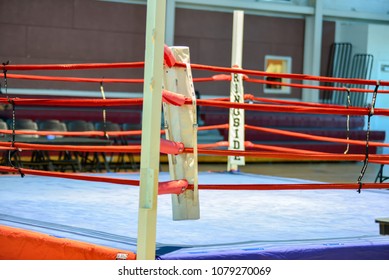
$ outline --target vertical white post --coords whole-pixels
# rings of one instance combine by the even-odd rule
[[[315,11],[313,16],[308,16],[305,21],[305,27],[304,50],[304,66],[303,72],[307,74],[314,75],[320,75],[321,60],[322,40],[323,11],[322,0],[311,0],[311,3],[314,5]],[[319,93],[317,90],[307,89],[303,89],[302,94],[302,101],[309,102],[319,102]],[[304,81],[304,84],[313,85],[318,85],[319,83],[315,81]]]
[[[142,118],[142,127],[140,181],[139,214],[138,215],[138,230],[137,259],[144,260],[155,260],[156,240],[157,205],[158,187],[158,181],[160,157],[160,140],[162,95],[163,63],[165,27],[166,0],[148,0],[147,5],[146,44],[145,57],[144,80],[144,96]]]
[[[244,116],[244,109],[237,109],[231,108],[229,116],[229,150],[244,150],[245,133],[244,128],[245,121]],[[244,11],[234,11],[233,18],[232,55],[232,66],[241,69],[242,67],[243,41],[244,23]],[[242,75],[240,74],[232,73],[231,76],[230,99],[231,102],[235,102],[244,103],[244,93]],[[245,164],[245,158],[242,156],[229,156],[227,168],[228,171],[234,171],[238,170],[238,166]]]
[[[176,0],[168,0],[166,6],[166,18],[165,37],[165,43],[169,46],[175,45],[174,44],[175,18],[176,4]]]
[[[184,179],[195,186],[193,190],[187,190],[183,193],[179,195],[172,195],[172,200],[173,220],[192,220],[200,218],[198,187],[197,134],[196,99],[193,83],[190,62],[190,55],[188,47],[171,47],[172,54],[174,55],[176,62],[186,63],[186,68],[179,67],[165,68],[164,75],[164,85],[165,89],[188,97],[192,100],[192,104],[179,107],[163,103],[166,138],[169,140],[183,143],[185,147],[193,148],[193,154],[186,153],[175,155],[169,155],[169,169],[171,180]]]

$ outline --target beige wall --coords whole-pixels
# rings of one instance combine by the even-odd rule
[[[25,0],[0,0],[0,63],[9,60],[11,64],[70,63],[140,61],[144,60],[144,37],[146,21],[146,6],[90,0],[41,0],[37,1]],[[245,22],[243,68],[263,70],[264,55],[292,56],[292,72],[302,74],[304,37],[304,20],[246,15]],[[185,45],[190,47],[192,62],[221,66],[230,66],[231,55],[232,13],[182,9],[176,8],[175,45]],[[34,74],[92,77],[106,77],[137,78],[143,76],[143,69],[135,70],[99,70],[63,72],[34,72]],[[44,88],[84,90],[98,90],[98,85],[92,84],[56,83],[9,80],[9,87],[20,88]],[[203,94],[213,94],[225,96],[229,94],[229,83],[217,82],[208,84],[195,84],[196,88]],[[331,22],[325,22],[323,30],[323,66],[325,70],[326,57],[329,52],[329,46],[333,42],[335,25]],[[142,92],[142,85],[130,85],[106,85],[106,90],[130,92]],[[256,84],[246,84],[245,88],[248,93],[262,94],[262,87]],[[281,95],[286,97],[301,98],[301,91],[295,88],[290,95]],[[216,73],[194,72],[195,77],[209,76]],[[265,95],[271,97],[275,95]]]
[[[144,38],[146,18],[146,7],[142,5],[131,5],[90,0],[41,0],[37,1],[25,0],[0,0],[0,62],[10,60],[10,64],[69,63],[109,62],[136,61],[142,61],[144,57]],[[143,69],[137,71],[120,69],[122,70],[90,71],[75,71],[63,73],[55,72],[42,72],[38,74],[62,75],[92,77],[142,77]],[[8,86],[19,88],[49,88],[91,90],[98,90],[98,85],[85,84],[34,82],[10,80]],[[143,86],[119,85],[110,85],[106,88],[120,91],[141,91]]]
[[[292,56],[292,73],[303,73],[304,33],[304,19],[277,18],[261,16],[245,15],[244,23],[243,68],[263,71],[265,55]],[[229,67],[231,63],[232,13],[199,11],[201,10],[176,9],[175,45],[190,45],[192,63],[206,64]],[[334,22],[325,22],[323,28],[322,74],[325,74],[330,46],[334,41],[335,26]],[[229,83],[218,82],[210,84],[199,84],[195,86],[202,94],[223,95],[229,95]],[[245,83],[245,91],[249,93],[264,96],[262,85]],[[278,97],[301,98],[301,90],[293,89],[291,94],[285,95],[266,94],[266,97]],[[216,73],[194,73],[200,76],[213,75]]]

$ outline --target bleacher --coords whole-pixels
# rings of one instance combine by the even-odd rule
[[[109,110],[105,122],[102,114],[102,110],[92,110],[87,108],[83,108],[60,110],[53,108],[43,107],[25,110],[18,108],[15,114],[15,130],[78,132],[89,131],[100,131],[105,132],[109,135],[109,131],[118,131],[139,130],[141,126],[140,121],[140,111],[127,111],[123,109]],[[7,151],[2,151],[0,158],[1,165],[13,165],[17,167],[22,167],[54,171],[91,172],[130,170],[137,170],[140,166],[135,160],[134,155],[129,153],[100,153],[94,152],[90,153],[82,152],[58,151],[41,151],[37,150],[31,151],[27,151],[11,152],[10,157]],[[117,145],[140,144],[141,135],[112,137],[81,136],[74,137],[70,136],[39,136],[35,134],[27,135],[15,135],[16,141],[34,144],[69,145]],[[12,129],[13,125],[12,112],[8,110],[0,112],[0,129]],[[13,137],[11,135],[1,134],[0,141],[5,142],[11,142]],[[113,121],[121,121],[119,124]]]
[[[254,126],[273,128],[321,136],[332,137],[346,139],[348,133],[351,140],[366,140],[365,117],[361,116],[351,116],[349,123],[349,132],[347,132],[347,116],[337,115],[305,114],[274,113],[247,111],[245,113],[245,123]],[[45,121],[50,119],[62,122],[67,126],[67,130],[71,130],[68,125],[77,120],[82,120],[93,124],[93,130],[103,131],[103,108],[72,108],[26,107],[18,106],[15,112],[16,119],[29,119],[38,123],[38,127]],[[294,148],[324,152],[343,153],[346,148],[346,144],[314,141],[305,139],[247,129],[245,133],[245,140],[260,144],[276,145],[282,147]],[[132,106],[130,107],[111,107],[106,109],[106,122],[117,124],[121,131],[136,130],[141,129],[141,106]],[[201,126],[225,124],[229,121],[228,109],[200,107]],[[112,170],[135,169],[139,167],[139,155],[120,154],[120,155],[108,155]],[[65,171],[69,169],[73,171],[101,171],[107,169],[107,165],[98,161],[105,161],[103,154],[94,156],[94,161],[88,161],[92,164],[87,168],[86,160],[80,168],[70,164],[67,168],[63,162],[57,161],[58,166],[62,168],[54,168],[54,170]],[[228,129],[207,131],[198,131],[198,143],[210,143],[228,140]],[[129,137],[114,140],[111,144],[140,144],[141,136],[127,136]],[[383,142],[385,138],[385,131],[370,131],[370,141],[376,141]],[[216,162],[225,161],[225,157],[199,156],[199,162]],[[365,146],[350,145],[349,153],[365,154]],[[0,119],[7,120],[12,119],[12,112],[8,107],[8,110],[0,111]],[[379,153],[381,149],[371,146],[369,152],[375,154]],[[67,161],[71,162],[75,160],[68,156]],[[263,161],[264,159],[252,159],[252,161]],[[38,165],[36,168],[51,168]],[[25,161],[27,167],[30,158]],[[121,163],[114,166],[114,161]],[[93,164],[97,164],[96,168],[92,169]],[[161,157],[162,161],[166,161],[165,157]],[[6,162],[3,155],[2,162]],[[53,160],[52,164],[57,163]]]
[[[305,114],[271,113],[263,112],[245,111],[245,123],[249,125],[263,127],[272,128],[321,136],[347,139],[347,116],[338,115]],[[282,147],[302,149],[324,152],[343,153],[346,148],[346,144],[338,143],[321,142],[315,141],[283,135],[256,131],[252,130],[246,130],[245,135],[245,140],[260,144],[276,145]],[[201,108],[201,117],[205,125],[227,124],[229,120],[228,109],[218,109],[207,107]],[[349,127],[349,138],[355,140],[366,140],[365,117],[361,116],[350,116]],[[385,141],[385,131],[370,131],[369,140],[381,142]],[[365,153],[365,146],[350,145],[349,153]],[[228,130],[221,129],[219,132],[225,141],[228,140]],[[369,153],[380,153],[380,150],[375,147],[369,147]]]

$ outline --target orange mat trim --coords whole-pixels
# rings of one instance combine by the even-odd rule
[[[36,232],[5,226],[0,226],[0,259],[7,260],[111,260],[120,259],[135,260],[136,256],[133,252],[116,249],[72,240],[64,238],[60,238]]]

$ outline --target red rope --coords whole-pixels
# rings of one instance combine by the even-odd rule
[[[258,149],[266,149],[274,152],[237,151],[204,149],[199,144],[198,154],[231,155],[243,155],[290,159],[350,160],[363,160],[365,156],[357,154],[351,155],[342,155],[256,144],[246,142],[247,147]],[[249,110],[277,112],[310,113],[352,115],[369,115],[370,111],[366,108],[342,108],[330,105],[326,106],[320,105],[321,110],[314,109],[319,105],[307,104],[288,104],[289,106],[258,104],[246,104],[217,100],[198,100],[197,105],[230,108],[239,108]],[[301,74],[279,74],[260,71],[192,64],[193,69],[269,77],[287,78],[301,80],[312,80],[324,82],[333,82],[351,84],[376,85],[377,81],[370,80],[324,77]],[[108,106],[138,105],[142,104],[143,99],[123,99],[105,100],[97,99],[59,100],[37,99],[12,99],[11,101],[16,105],[62,106],[83,107]],[[199,189],[250,190],[335,189],[359,189],[361,184],[286,184],[282,185],[254,184],[252,185],[200,185]],[[45,65],[7,65],[2,68],[5,70],[65,70],[111,68],[136,68],[145,66],[143,62],[135,63],[108,63]],[[30,144],[16,142],[12,147],[6,147],[6,149],[61,150],[73,151],[114,152],[140,152],[140,146],[84,146],[78,147],[67,145],[63,146]],[[82,180],[88,180],[104,182],[110,182],[117,181],[117,179],[84,175],[13,168],[9,167],[0,167],[0,170],[7,172],[22,172],[26,174],[53,176]],[[8,78],[19,78],[39,80],[50,80],[76,82],[115,82],[119,83],[144,82],[140,79],[97,79],[66,77],[54,77],[8,74]],[[308,135],[278,130],[246,126],[246,128],[304,138],[308,137],[315,140],[340,141],[361,145],[365,145],[364,141],[337,139],[333,138]],[[346,91],[347,89],[339,87],[317,86],[275,82],[250,79],[245,80],[249,82],[283,85],[292,87],[328,90]],[[381,155],[370,155],[369,162],[380,163],[389,163],[389,156]],[[388,188],[381,184],[362,184],[364,189],[375,188]],[[375,109],[375,115],[389,115],[389,110],[381,109]],[[121,183],[139,185],[139,181],[119,179]],[[350,88],[350,92],[374,92],[371,90]],[[193,152],[192,148],[185,148],[181,145],[178,149],[187,152]],[[0,103],[9,103],[10,99],[0,98]],[[225,125],[211,127],[211,129],[225,128]],[[389,82],[379,82],[383,86],[389,86]],[[176,63],[175,66],[186,67],[183,63]],[[214,144],[218,147],[225,145],[225,142]],[[0,142],[0,146],[10,145],[6,142]],[[212,80],[223,80],[227,78],[223,77],[219,79],[212,78]],[[170,147],[166,148],[173,151],[177,147]],[[370,145],[377,145],[381,143],[370,143]],[[388,93],[389,91],[380,91],[380,93]],[[256,102],[260,100],[255,98]]]
[[[239,103],[223,101],[199,99],[197,102],[198,105],[203,106],[210,106],[222,108],[236,108],[248,110],[268,112],[285,112],[292,113],[315,114],[325,114],[348,115],[369,115],[370,111],[368,108],[355,107],[343,108],[335,107],[337,108],[326,108],[324,107],[319,110],[317,108],[306,106],[292,106],[294,105],[286,106],[279,105],[259,104],[255,104]],[[389,109],[375,109],[374,112],[375,115],[382,115],[389,116]],[[189,104],[188,102],[185,104]]]
[[[79,180],[97,182],[117,184],[126,185],[136,186],[140,186],[140,181],[138,180],[97,176],[92,176],[75,173],[71,173],[57,172],[37,170],[22,168],[17,168],[4,166],[0,166],[0,171],[10,173],[21,173],[26,175],[30,175],[50,177],[54,177],[58,178]],[[158,184],[158,195],[169,194],[181,194],[187,187],[189,183],[185,180],[172,180],[174,181],[160,182]]]
[[[32,144],[20,142],[15,142],[11,148],[9,142],[0,142],[0,146],[9,148],[7,150],[15,150],[19,149],[24,150],[34,150],[57,151],[67,151],[90,152],[104,152],[119,153],[123,152],[128,153],[140,153],[141,149],[141,145],[133,145],[129,146],[125,145],[105,146],[85,145],[80,146],[70,145],[60,145],[38,144]]]
[[[247,82],[273,85],[280,86],[284,86],[289,87],[306,89],[310,89],[333,91],[338,91],[347,92],[348,89],[344,87],[324,86],[319,86],[303,84],[288,83],[280,82],[268,81],[264,80],[252,79],[249,78],[244,80]],[[373,93],[374,89],[351,88],[350,89],[349,87],[350,92],[363,93]],[[379,90],[378,93],[389,93],[389,90]]]
[[[145,79],[135,79],[113,78],[91,78],[69,77],[34,75],[7,74],[7,78],[12,79],[36,80],[43,81],[75,82],[94,83],[102,83],[100,82],[109,83],[143,83]],[[262,80],[246,78],[245,81],[253,83],[266,84],[299,88],[335,91],[340,91],[347,92],[348,89],[344,87],[322,86],[318,86],[302,84],[287,83]],[[216,75],[209,78],[194,78],[192,82],[226,81],[231,80],[231,77],[225,78],[224,76],[219,78],[215,77],[221,75]],[[375,91],[372,89],[349,88],[350,92],[371,93]],[[378,90],[377,93],[389,93],[389,90]],[[0,73],[0,77],[4,77],[4,73]]]
[[[19,149],[24,150],[34,150],[57,151],[70,151],[87,152],[91,152],[124,153],[122,152],[131,153],[141,153],[141,145],[122,145],[108,146],[84,145],[80,146],[70,145],[61,145],[39,144],[32,144],[20,142],[14,142],[12,146],[8,146],[11,144],[8,142],[0,142],[0,146],[6,147],[10,150],[15,150]],[[184,147],[182,143],[161,139],[160,144],[160,152],[164,154],[180,154],[184,152]]]
[[[243,184],[235,185],[231,184],[229,185],[201,184],[197,187],[201,190],[240,190],[238,191],[246,190],[255,191],[273,190],[277,191],[284,190],[324,190],[337,189],[341,190],[352,189],[358,189],[360,185],[355,183],[345,184],[335,184],[331,183],[327,184],[318,184]],[[75,173],[69,173],[45,171],[22,168],[18,169],[12,167],[0,166],[0,172],[17,173],[22,172],[23,174],[30,175],[52,177],[87,181],[107,183],[135,186],[140,186],[140,181],[136,180],[98,176],[92,176]],[[193,185],[188,185],[185,180],[175,180],[177,181],[160,182],[158,194],[170,194],[174,193],[177,194],[183,191],[187,185],[188,189],[193,189]],[[377,183],[363,183],[362,185],[363,189],[386,189],[388,188],[387,184]]]
[[[333,82],[350,84],[376,85],[378,81],[361,79],[343,78],[325,77],[302,74],[272,73],[263,71],[242,69],[206,65],[196,64],[191,64],[191,69],[230,73],[237,73],[241,74],[266,77],[287,78],[301,80],[313,80],[323,82]],[[93,69],[102,69],[125,68],[139,68],[144,67],[144,62],[123,62],[119,63],[96,63],[74,64],[43,64],[37,65],[4,65],[3,69],[8,71],[11,70],[70,70]],[[186,64],[177,62],[173,66],[186,68]],[[389,86],[389,81],[381,81],[381,86]]]
[[[323,90],[332,91],[342,91],[347,92],[347,88],[343,87],[337,87],[325,85],[319,86],[303,84],[290,83],[271,81],[260,79],[255,79],[249,78],[246,74],[243,78],[245,82],[263,84],[281,86],[299,88]],[[231,75],[220,74],[209,77],[195,78],[194,77],[193,82],[202,82],[225,81],[231,81]],[[354,88],[350,88],[350,92],[359,92],[363,93],[370,92],[374,92],[374,90],[372,89]],[[378,93],[389,93],[389,90],[378,90]]]
[[[324,77],[320,76],[316,76],[304,74],[297,74],[277,73],[273,73],[262,71],[223,67],[197,64],[191,64],[191,69],[211,71],[215,72],[234,73],[249,75],[266,77],[287,78],[301,80],[311,80],[323,82],[335,82],[340,83],[351,84],[376,85],[378,81],[372,80],[360,79],[344,78]],[[389,81],[382,81],[379,83],[383,86],[389,86]],[[185,63],[176,63],[176,66],[182,67],[186,67]]]
[[[245,128],[258,131],[271,133],[288,136],[318,141],[322,141],[339,143],[352,144],[366,146],[366,141],[358,140],[345,139],[332,137],[320,136],[303,133],[301,133],[270,128],[262,127],[258,127],[250,125],[245,125]],[[369,146],[382,147],[389,147],[389,143],[382,143],[369,141]]]
[[[32,75],[11,74],[7,74],[7,78],[12,79],[36,80],[45,81],[51,81],[72,82],[77,82],[98,83],[102,83],[100,82],[107,83],[143,83],[144,79],[130,79],[108,78],[89,78],[67,77],[54,77],[50,76]],[[0,77],[4,77],[4,73],[0,73]]]
[[[66,132],[60,131],[31,131],[19,130],[15,130],[15,134],[18,135],[28,135],[51,136],[73,136],[96,137],[104,137],[108,136],[109,137],[130,136],[141,135],[142,131],[140,130],[126,131],[109,131],[105,132],[101,131],[64,131]],[[0,134],[14,134],[13,130],[0,130]]]
[[[204,126],[198,127],[198,129],[199,131],[204,130],[222,129],[228,129],[229,125],[230,124],[218,124],[220,125],[216,125]]]
[[[102,82],[107,83],[143,83],[145,79],[127,79],[121,78],[123,79],[117,78],[90,78],[68,77],[55,76],[33,75],[11,74],[7,74],[7,79],[16,79],[33,80],[50,81],[73,82],[83,82],[98,83]],[[218,81],[211,77],[209,78],[193,78],[193,82],[205,82]],[[0,72],[0,77],[4,78],[4,74]]]
[[[255,144],[249,141],[245,141],[244,144],[245,148],[251,148],[264,150],[271,151],[283,152],[288,153],[309,154],[315,154],[313,155],[322,154],[326,154],[328,153],[323,153],[307,150],[301,149],[287,148],[278,146],[268,145],[259,144]],[[220,141],[222,142],[218,142],[210,144],[198,144],[199,149],[206,149],[222,147],[228,147],[229,143],[226,141]],[[246,151],[250,153],[252,151]],[[233,150],[229,150],[227,151],[231,151]]]
[[[12,102],[16,105],[46,106],[52,106],[59,107],[57,106],[66,107],[88,107],[111,106],[118,106],[139,105],[143,105],[143,98],[123,99],[94,99],[90,98],[70,99],[36,99],[4,98],[0,98],[0,103],[6,103]]]
[[[303,153],[288,153],[273,151],[274,152],[252,151],[222,150],[213,149],[199,148],[198,150],[198,154],[210,155],[221,156],[239,156],[252,157],[272,159],[281,159],[295,161],[305,161],[309,160],[320,161],[362,161],[366,158],[364,154],[339,154],[314,152],[305,154]],[[369,155],[369,162],[376,163],[381,163],[385,164],[389,162],[389,155],[376,155]],[[185,148],[184,152],[189,153],[193,153],[193,148]]]
[[[359,189],[360,185],[356,183],[342,184],[337,184],[329,183],[327,184],[316,183],[312,184],[244,184],[230,185],[202,184],[197,187],[201,190],[233,190],[240,191],[245,190],[254,191],[266,191],[271,190],[275,191],[288,190],[335,190],[333,189],[342,190]],[[363,183],[362,186],[363,189],[387,189],[389,184],[376,183]],[[193,185],[188,187],[193,189]]]
[[[349,115],[367,115],[371,112],[368,108],[354,107],[345,108],[340,106],[330,106],[332,107],[320,106],[322,110],[318,110],[313,106],[304,106],[292,105],[286,106],[280,105],[258,104],[238,103],[220,100],[212,100],[198,99],[197,104],[201,106],[210,106],[224,108],[238,108],[248,110],[271,112],[281,112],[313,114],[326,114]],[[89,107],[112,106],[118,106],[141,105],[143,104],[143,98],[123,99],[94,99],[90,98],[72,99],[30,99],[8,98],[0,98],[0,102],[5,104],[12,102],[16,105],[45,106],[60,107]],[[380,115],[389,116],[389,110],[378,108],[374,110],[375,115]],[[185,104],[191,104],[191,100],[185,99]]]
[[[208,77],[205,77],[201,78],[193,78],[193,81],[194,83],[199,82],[211,82],[215,81],[212,77],[206,78]]]
[[[249,125],[245,125],[246,129],[278,134],[307,139],[318,141],[323,141],[341,143],[348,143],[358,145],[366,145],[366,141],[356,140],[349,140],[338,138],[327,137],[295,132],[263,127],[258,127]],[[30,134],[47,136],[48,135],[82,136],[98,136],[102,137],[106,135],[103,131],[68,132],[40,131],[30,131],[16,130],[14,134],[21,135],[26,135]],[[246,140],[246,148],[250,148],[263,149],[277,151],[281,151],[293,153],[303,153],[318,154],[317,152],[297,149],[285,148],[275,146],[254,144]],[[199,144],[199,148],[207,149],[221,147],[228,147],[228,141],[223,141],[221,142],[206,144]],[[128,131],[108,132],[107,134],[112,137],[127,135],[141,135],[141,130],[136,131]],[[223,124],[221,125],[217,125],[202,127],[198,130],[223,129],[227,129],[229,124]],[[369,145],[380,147],[388,147],[389,143],[385,143],[369,142]],[[0,133],[9,134],[14,132],[10,130],[0,130]],[[29,147],[25,146],[21,148],[27,149],[38,148],[41,146],[31,146]],[[132,147],[130,152],[138,152],[141,146],[138,146],[134,151]],[[7,146],[8,142],[2,142],[0,145]],[[119,147],[129,147],[127,146],[116,146]],[[27,144],[30,145],[38,145],[36,144]],[[58,147],[57,145],[53,145],[54,147]],[[106,151],[108,149],[102,148]]]
[[[104,69],[127,68],[140,68],[144,67],[144,62],[123,62],[119,63],[96,63],[74,64],[48,64],[26,65],[7,65],[3,66],[3,70],[23,70],[21,71],[30,70],[73,70],[96,69]]]
[[[0,98],[0,103],[12,103],[15,105],[25,105],[48,106],[60,106],[64,107],[68,106],[75,107],[87,107],[110,106],[143,105],[143,98],[125,98],[117,99],[119,98],[103,99],[88,98],[72,99],[37,99],[39,98],[32,99],[22,98],[24,99],[16,98]],[[162,90],[163,101],[176,106],[181,106],[191,99],[170,91]]]
[[[0,146],[4,147],[8,147],[9,150],[15,150],[19,149],[24,150],[30,150],[53,151],[64,151],[81,152],[120,153],[141,153],[141,145],[125,145],[105,146],[87,145],[83,146],[69,145],[60,145],[38,144],[33,144],[18,142],[14,142],[10,148],[10,142],[0,142]],[[175,142],[163,139],[161,139],[161,146],[160,151],[164,154],[179,154],[183,153],[184,149],[184,145],[179,142]]]
[[[268,103],[286,105],[293,105],[310,107],[321,108],[339,108],[344,109],[347,107],[343,105],[329,104],[318,103],[310,102],[295,101],[276,99],[266,98],[256,97],[252,94],[245,94],[244,96],[244,100],[249,101],[255,101],[264,103]],[[229,101],[229,97],[227,100],[227,98],[223,100],[221,101]],[[355,108],[363,108],[361,107],[352,107]]]
[[[20,170],[23,174],[30,175],[42,176],[62,178],[79,180],[88,181],[100,182],[127,185],[139,186],[139,180],[133,180],[117,178],[106,177],[98,176],[92,176],[75,173],[54,172],[50,171],[37,170],[22,168]],[[19,173],[19,169],[13,167],[0,166],[0,171],[2,172]]]

